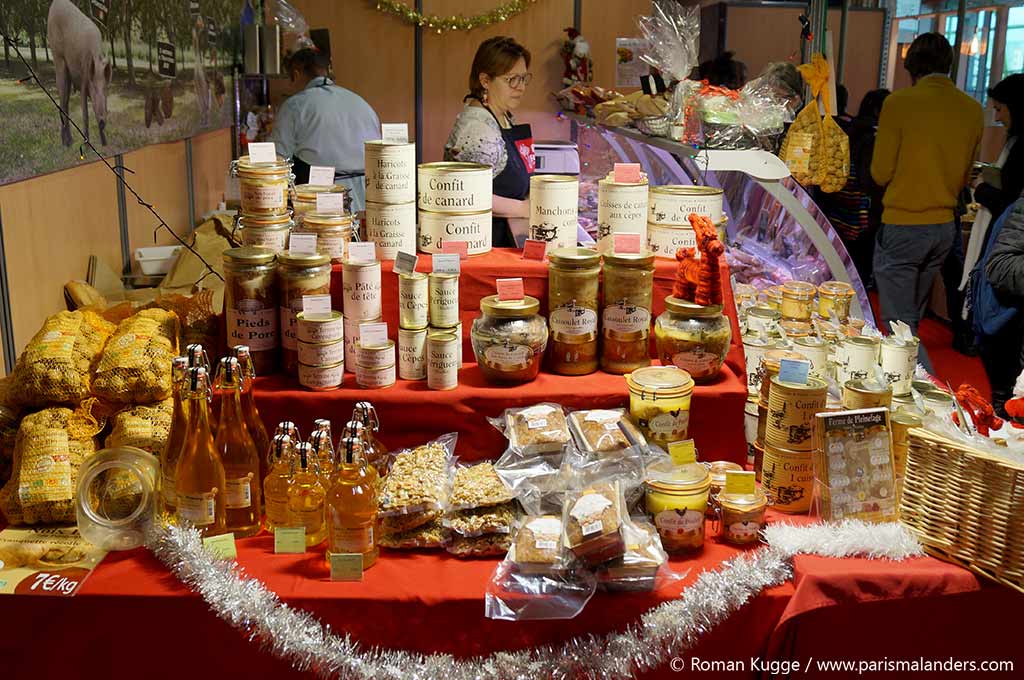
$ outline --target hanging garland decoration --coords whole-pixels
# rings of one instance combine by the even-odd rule
[[[376,10],[394,15],[410,24],[434,31],[439,34],[450,31],[467,31],[481,27],[495,25],[523,12],[538,1],[536,0],[511,0],[487,12],[470,17],[459,15],[448,16],[428,15],[419,12],[396,0],[375,0]]]
[[[632,677],[635,673],[657,668],[696,645],[701,637],[719,625],[765,589],[783,583],[792,577],[791,558],[798,554],[817,554],[832,557],[861,556],[899,560],[925,554],[913,535],[901,523],[871,524],[855,521],[797,527],[785,524],[770,525],[764,532],[769,546],[732,558],[713,571],[706,571],[678,597],[650,610],[622,632],[576,637],[564,643],[461,659],[445,654],[424,654],[365,646],[345,635],[337,635],[310,614],[291,608],[255,578],[247,577],[236,562],[219,561],[204,547],[197,529],[178,526],[162,521],[156,524],[147,541],[148,548],[188,587],[199,594],[219,617],[298,670],[314,672],[322,677],[373,680],[435,679],[458,680],[591,677],[609,680]]]

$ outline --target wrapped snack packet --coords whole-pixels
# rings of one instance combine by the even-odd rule
[[[510,534],[490,534],[474,537],[454,536],[446,548],[448,552],[460,558],[504,555],[509,550],[512,540]]]
[[[500,505],[450,512],[443,520],[443,525],[462,537],[473,537],[488,534],[507,534],[511,533],[516,517],[516,504],[514,500]]]
[[[424,445],[397,453],[391,471],[383,483],[378,504],[378,515],[382,520],[382,528],[386,531],[408,530],[434,520],[442,513],[448,498],[449,488],[449,469],[453,462],[452,456],[457,439],[457,434],[451,433]]]
[[[484,462],[473,465],[456,468],[452,484],[449,500],[449,509],[454,511],[500,505],[511,501],[514,497],[511,491],[496,473],[493,463]]]
[[[637,442],[642,446],[646,444],[645,438],[626,416],[624,409],[596,409],[571,412],[569,418],[569,423],[578,447],[584,451],[598,454],[623,450],[631,446],[630,442],[620,428],[618,423],[622,422],[624,427],[629,430]]]
[[[542,403],[526,408],[507,409],[496,424],[505,434],[508,439],[511,450],[523,456],[560,452],[572,440],[562,407],[551,403]]]
[[[659,582],[659,569],[668,562],[668,556],[663,548],[656,528],[645,519],[634,519],[624,521],[622,530],[626,548],[624,556],[600,566],[595,572],[599,589],[611,591],[650,591],[668,582],[682,578],[669,569],[665,569],[664,578]]]
[[[622,556],[625,550],[622,532],[624,502],[619,482],[615,478],[592,483],[581,489],[567,492],[563,506],[563,542],[578,559],[591,567]]]
[[[378,542],[380,546],[393,549],[442,548],[450,541],[450,533],[437,519],[428,523],[408,530],[390,534],[385,534],[380,537]]]

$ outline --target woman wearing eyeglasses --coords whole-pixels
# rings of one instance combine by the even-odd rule
[[[515,124],[512,113],[520,104],[532,76],[528,71],[531,57],[528,50],[510,37],[494,37],[483,42],[476,52],[469,79],[470,93],[464,99],[466,105],[457,118],[445,147],[445,160],[486,164],[493,168],[493,203],[492,246],[497,247],[516,247],[509,220],[522,220],[520,230],[525,232],[529,213],[529,178],[535,167],[532,133],[529,124]]]

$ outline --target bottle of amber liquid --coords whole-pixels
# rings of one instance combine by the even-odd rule
[[[339,443],[340,466],[327,499],[329,545],[325,556],[329,564],[331,554],[362,554],[363,570],[367,569],[375,563],[379,553],[376,541],[375,528],[377,509],[377,489],[363,455],[362,443],[357,439],[346,436]]]
[[[367,430],[360,421],[351,420],[346,424],[342,434],[342,439],[347,438],[353,438],[359,440],[362,444],[364,455],[364,460],[366,460],[367,473],[379,492],[382,480],[378,470],[366,458],[365,452],[370,450],[371,443],[367,438]]]
[[[390,469],[390,456],[387,448],[377,437],[380,427],[379,419],[375,410],[371,403],[363,401],[355,404],[352,419],[362,423],[364,430],[364,438],[366,442],[364,453],[365,458],[375,469],[381,477],[387,475]]]
[[[291,439],[294,448],[301,440],[300,432],[294,422],[290,421],[280,421],[276,427],[275,432],[275,436],[282,434],[288,435]]]
[[[270,445],[270,439],[257,408],[254,395],[255,369],[249,346],[244,345],[233,346],[231,353],[237,359],[244,378],[241,396],[242,411],[246,425],[257,451],[261,453],[267,451]],[[269,471],[265,460],[261,458],[261,473],[260,480],[264,479]]]
[[[208,402],[209,384],[205,368],[190,368],[184,395],[188,403],[189,420],[188,435],[177,465],[175,478],[176,496],[176,516],[194,525],[204,537],[212,536],[226,533],[225,480],[225,470],[215,446],[209,422],[209,406]]]
[[[260,532],[261,518],[261,486],[259,476],[259,455],[245,424],[241,408],[241,392],[244,379],[234,358],[226,357],[219,363],[219,373],[215,388],[220,398],[221,411],[215,443],[215,447],[222,460],[226,476],[225,504],[227,528],[238,538],[252,536]]]
[[[189,429],[187,402],[182,394],[186,386],[189,372],[187,357],[182,356],[172,359],[172,401],[173,407],[171,423],[165,447],[160,457],[161,471],[161,486],[164,512],[174,515],[176,506],[176,489],[175,484],[177,463],[181,455]]]
[[[297,466],[288,491],[288,526],[305,526],[305,543],[307,547],[313,547],[323,542],[327,536],[327,526],[325,522],[325,502],[327,493],[320,481],[319,477],[312,467],[311,455],[312,449],[310,443],[301,443],[296,446],[296,456]]]
[[[312,448],[312,467],[317,473],[325,488],[329,488],[335,468],[335,454],[331,438],[330,420],[320,419],[314,422],[315,431],[311,434],[309,442]]]
[[[187,346],[185,355],[188,360],[188,365],[189,369],[200,367],[204,368],[211,385],[214,374],[207,353],[201,344],[197,343],[192,343]],[[218,416],[213,404],[213,394],[212,390],[208,393],[209,417],[211,432],[215,434],[217,429],[217,420]]]
[[[275,436],[268,453],[268,465],[269,471],[263,483],[266,518],[265,523],[265,528],[272,532],[276,526],[288,526],[288,492],[292,478],[293,445],[291,439],[288,435],[281,434]]]

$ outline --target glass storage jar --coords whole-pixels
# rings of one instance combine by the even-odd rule
[[[275,254],[268,249],[257,247],[228,248],[223,254],[224,272],[224,305],[227,346],[245,345],[250,348],[250,353],[256,372],[260,375],[268,375],[276,371],[279,328],[278,295]]]
[[[752,494],[719,494],[715,503],[719,526],[719,535],[728,543],[735,545],[748,545],[760,541],[760,532],[764,525],[768,499],[762,490],[758,489]]]
[[[347,187],[338,184],[326,185],[319,185],[303,184],[295,187],[292,202],[293,209],[297,218],[301,219],[306,213],[317,211],[317,195],[321,193],[339,193],[344,196],[343,201],[344,210],[346,214],[351,212],[351,197]]]
[[[813,309],[813,301],[817,290],[814,285],[801,281],[788,281],[781,286],[782,297],[781,310],[783,319],[798,321],[810,321]]]
[[[711,477],[708,468],[698,462],[651,473],[645,481],[645,506],[659,533],[664,549],[670,553],[698,551],[703,547],[705,535],[705,520]]]
[[[729,319],[723,314],[721,305],[702,306],[671,296],[665,299],[666,310],[655,321],[655,336],[659,358],[664,366],[673,365],[688,372],[695,382],[702,383],[712,381],[718,376],[730,345],[732,333]]]
[[[602,329],[600,364],[602,369],[608,373],[623,374],[650,364],[649,338],[650,334],[654,267],[654,257],[653,253],[629,254],[614,254],[608,253],[604,255]]]
[[[294,224],[290,212],[286,212],[280,215],[241,215],[238,219],[238,224],[240,231],[239,239],[244,246],[250,246],[267,248],[276,254],[282,253],[287,249],[289,236]]]
[[[331,265],[329,257],[323,254],[306,254],[286,253],[278,256],[278,276],[281,344],[282,348],[282,363],[286,372],[294,376],[298,376],[297,314],[303,310],[303,297],[309,295],[329,295],[331,291]]]
[[[317,238],[317,252],[328,255],[334,264],[342,264],[347,256],[348,244],[352,241],[353,227],[352,216],[348,214],[322,213],[313,211],[305,213],[300,224],[292,229],[292,233],[302,233],[315,234]]]
[[[584,248],[568,248],[553,250],[549,255],[549,325],[551,333],[550,352],[550,366],[553,373],[564,375],[584,375],[596,371],[599,363],[598,352],[598,327],[600,256],[596,251]]]
[[[728,471],[741,471],[744,469],[739,464],[729,461],[715,461],[708,464],[708,468],[711,475],[711,482],[709,496],[712,501],[722,492],[725,487]],[[709,504],[706,515],[708,519],[714,519],[714,508]]]
[[[519,384],[534,380],[538,374],[548,339],[547,323],[539,314],[539,300],[527,295],[521,300],[499,301],[496,295],[483,298],[480,302],[481,316],[474,320],[471,331],[472,347],[482,374],[487,381],[502,384]]]
[[[782,286],[776,285],[764,289],[759,295],[757,304],[762,305],[781,312],[782,304]]]
[[[826,281],[818,286],[818,312],[821,317],[839,322],[845,322],[849,315],[851,303],[854,295],[854,289],[849,283],[837,281]]]
[[[689,419],[689,410],[694,381],[686,371],[673,366],[653,366],[639,369],[625,376],[630,393],[630,415],[635,424],[641,429],[647,440],[667,449],[670,442],[687,439]]]
[[[231,173],[239,179],[240,212],[249,215],[275,215],[284,214],[288,208],[289,188],[294,179],[291,161],[278,156],[273,162],[252,162],[246,154],[231,164]]]

